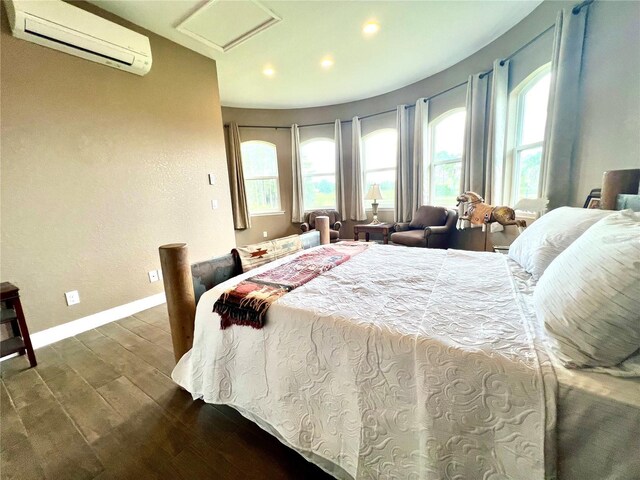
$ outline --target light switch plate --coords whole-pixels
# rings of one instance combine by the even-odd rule
[[[70,306],[80,303],[79,294],[80,293],[76,290],[73,291],[65,292],[65,297],[67,305]]]
[[[215,179],[216,181],[215,174],[211,173],[210,173],[208,174],[209,184],[211,185],[215,185]]]
[[[218,207],[218,201],[214,199],[212,199],[211,202],[211,206],[213,210],[217,209]]]

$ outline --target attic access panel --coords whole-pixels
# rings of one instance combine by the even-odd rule
[[[185,34],[212,48],[222,52],[226,52],[244,42],[255,35],[278,23],[282,19],[257,0],[210,0],[185,18],[176,28],[180,32]]]

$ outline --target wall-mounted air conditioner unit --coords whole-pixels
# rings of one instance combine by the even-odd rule
[[[139,75],[144,75],[149,72],[152,64],[152,57],[149,41],[147,37],[59,0],[6,0],[5,3],[11,28],[14,36],[73,55]]]

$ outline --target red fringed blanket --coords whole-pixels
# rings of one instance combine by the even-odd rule
[[[242,281],[235,286],[224,292],[214,304],[213,311],[221,316],[221,328],[224,329],[232,325],[247,325],[258,329],[263,327],[266,313],[270,305],[286,293],[308,282],[323,273],[343,263],[368,248],[366,243],[350,242],[343,242],[329,246],[323,246],[311,252],[303,254],[286,263]]]

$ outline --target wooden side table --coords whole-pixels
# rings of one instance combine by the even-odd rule
[[[2,282],[0,285],[0,301],[2,303],[0,324],[11,323],[12,331],[14,336],[0,342],[0,358],[15,353],[23,355],[26,351],[31,367],[35,367],[37,363],[31,342],[29,333],[21,304],[19,293],[19,288],[9,282]]]
[[[359,242],[359,237],[360,233],[365,233],[365,238],[368,243],[371,233],[378,234],[382,234],[383,238],[383,243],[388,245],[389,235],[393,228],[393,224],[389,223],[381,223],[379,224],[368,224],[354,225],[354,240]]]

